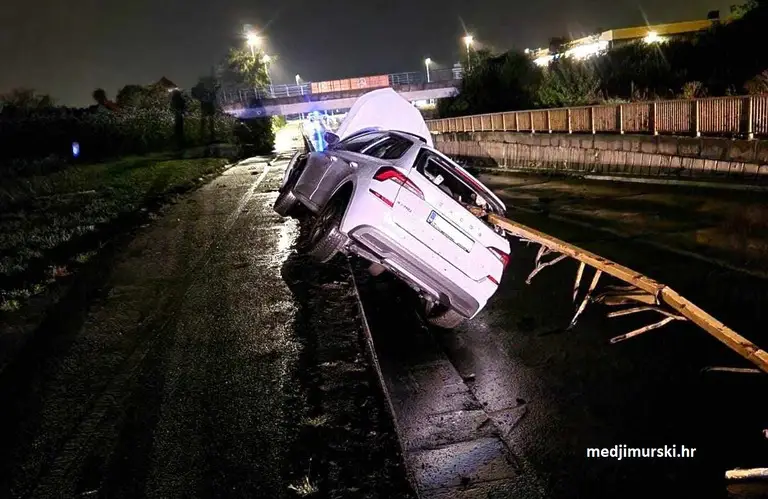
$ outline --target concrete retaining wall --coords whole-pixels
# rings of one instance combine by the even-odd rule
[[[506,132],[453,132],[434,135],[435,146],[442,152],[453,157],[473,159],[480,163],[512,169],[580,174],[606,174],[617,175],[727,178],[760,183],[768,183],[768,140],[734,140],[723,138],[699,138],[667,136],[617,135],[537,134]]]

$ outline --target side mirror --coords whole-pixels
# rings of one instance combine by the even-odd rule
[[[323,136],[324,140],[328,146],[332,146],[339,142],[340,140],[339,136],[329,131],[326,131]]]

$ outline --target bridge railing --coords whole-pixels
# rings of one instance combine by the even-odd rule
[[[266,99],[301,96],[311,94],[311,82],[306,82],[298,85],[290,84],[273,85],[262,88],[238,88],[223,89],[219,91],[219,99],[222,105],[227,105],[239,103],[245,104],[254,99]],[[426,71],[388,74],[389,86],[422,84],[427,82]],[[456,69],[430,69],[429,82],[447,81],[461,79],[462,75],[460,68]]]
[[[703,98],[699,99],[657,101],[503,112],[432,120],[427,121],[429,129],[435,132],[510,131],[537,133],[636,133],[689,135],[696,136],[707,135],[741,137],[750,139],[756,136],[768,136],[768,94],[763,95]]]

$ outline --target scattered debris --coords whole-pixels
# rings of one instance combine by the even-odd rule
[[[304,421],[306,425],[314,427],[319,427],[324,425],[330,421],[330,417],[326,414],[321,415],[309,418]]]
[[[768,468],[760,468],[744,469],[736,468],[736,469],[725,471],[725,478],[728,480],[745,480],[764,479],[768,479]]]
[[[310,495],[318,492],[316,485],[311,483],[309,477],[305,476],[303,480],[297,485],[289,485],[288,489],[295,492],[302,497]]]
[[[763,372],[761,370],[754,368],[725,367],[723,366],[708,366],[710,367],[703,368],[701,372],[724,372],[746,374],[760,374]]]

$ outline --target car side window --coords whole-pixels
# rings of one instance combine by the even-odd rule
[[[425,151],[417,161],[416,170],[429,180],[446,194],[458,202],[465,204],[477,204],[484,203],[484,200],[479,198],[477,193],[458,178],[444,162],[440,157]]]
[[[372,144],[384,136],[385,132],[371,132],[350,137],[338,143],[334,148],[334,150],[340,150],[354,152],[359,152],[368,146]]]
[[[408,150],[411,146],[412,142],[404,138],[392,135],[371,145],[367,150],[363,150],[363,154],[374,157],[387,160],[396,160],[401,158]]]

